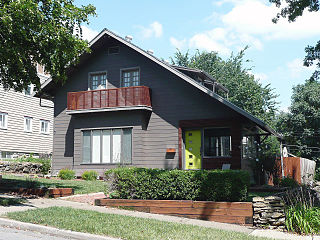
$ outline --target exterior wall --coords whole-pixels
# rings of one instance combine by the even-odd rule
[[[80,129],[91,127],[108,127],[114,125],[133,126],[133,165],[156,168],[175,168],[179,167],[178,149],[179,145],[179,120],[208,119],[240,119],[239,115],[222,104],[160,66],[126,46],[120,45],[120,53],[115,55],[107,55],[107,47],[97,53],[93,52],[92,57],[84,64],[72,75],[67,83],[55,95],[55,128],[53,158],[53,170],[57,171],[64,167],[74,167],[79,174],[85,169],[101,170],[113,166],[81,165],[81,142]],[[122,68],[140,67],[140,85],[148,86],[151,90],[152,106],[153,110],[151,114],[141,111],[134,112],[127,111],[123,112],[95,113],[71,116],[66,114],[67,98],[67,92],[88,90],[88,72],[107,71],[108,79],[108,88],[120,88],[120,72]],[[166,158],[166,148],[173,148],[177,150],[173,157]]]
[[[16,92],[12,90],[6,91],[0,86],[0,112],[8,113],[8,124],[7,129],[0,129],[0,152],[32,153],[39,154],[52,154],[53,130],[53,102],[46,100],[42,100],[42,105],[46,106],[50,106],[50,108],[40,106],[40,99],[38,98],[27,96],[22,93]],[[49,134],[40,134],[40,119],[50,121]],[[32,117],[32,132],[30,133],[24,131],[24,116]]]

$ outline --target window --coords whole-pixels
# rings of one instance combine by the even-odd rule
[[[119,46],[112,46],[114,47],[109,47],[108,49],[108,53],[109,55],[118,54],[119,52]]]
[[[32,132],[32,118],[30,117],[24,117],[24,131],[27,132]]]
[[[122,73],[121,80],[121,87],[122,87],[139,86],[140,76],[139,69],[132,69],[130,70],[122,70],[121,75]]]
[[[89,85],[91,90],[102,89],[106,89],[107,77],[107,73],[105,72],[101,72],[103,73],[90,73],[89,81],[90,81]]]
[[[49,134],[49,121],[45,120],[40,120],[40,133],[45,134]]]
[[[208,129],[204,129],[204,155],[210,157],[223,157],[230,156],[231,154],[231,142],[230,129],[228,128],[212,128]]]
[[[0,111],[0,129],[7,129],[8,114],[6,113],[1,113]]]
[[[24,90],[25,95],[27,96],[31,96],[33,92],[34,88],[35,87],[31,84],[27,87],[28,88]]]
[[[87,130],[83,131],[82,152],[83,150],[83,163],[92,164],[132,164],[132,128],[125,128],[123,129],[117,129]]]

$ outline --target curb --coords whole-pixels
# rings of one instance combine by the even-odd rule
[[[39,225],[36,224],[26,223],[18,221],[2,218],[0,218],[0,226],[14,228],[22,230],[33,231],[48,235],[70,239],[81,240],[85,239],[96,240],[120,240],[119,238],[115,238],[97,235],[86,233],[77,232],[69,230],[63,230],[56,228]]]

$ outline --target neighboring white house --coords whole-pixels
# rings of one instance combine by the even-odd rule
[[[36,97],[32,97],[33,91],[33,86],[30,86],[27,90],[22,93],[11,90],[7,91],[0,86],[0,158],[15,158],[20,156],[32,154],[36,156],[47,155],[51,155],[53,142],[53,102],[46,100],[40,99]],[[49,76],[45,74],[44,69],[38,64],[38,73],[42,82],[44,82]]]

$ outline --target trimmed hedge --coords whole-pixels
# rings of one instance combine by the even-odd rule
[[[105,173],[110,183],[110,198],[129,199],[145,199],[168,200],[191,200],[214,201],[245,201],[247,197],[248,189],[250,181],[249,173],[241,170],[198,170],[194,171],[178,170],[164,170],[158,169],[134,168],[118,168],[109,170]]]

